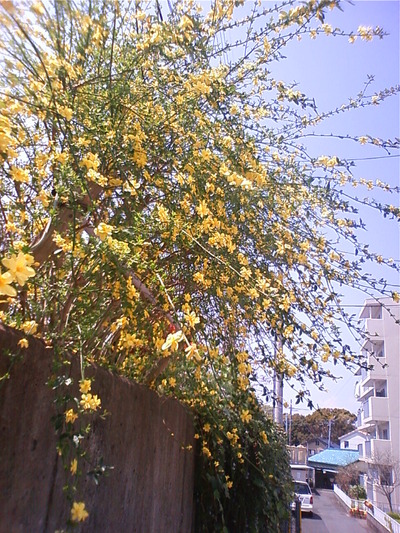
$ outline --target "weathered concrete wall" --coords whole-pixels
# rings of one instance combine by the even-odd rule
[[[116,376],[99,367],[92,367],[86,371],[85,377],[94,377],[94,393],[100,395],[102,407],[111,413],[103,420],[96,417],[87,443],[88,455],[98,460],[102,457],[105,465],[114,466],[108,477],[102,477],[98,486],[88,477],[83,479],[77,500],[83,499],[90,514],[86,522],[77,531],[100,533],[187,533],[191,531],[193,502],[194,456],[184,446],[193,445],[193,423],[190,415],[178,402],[161,397],[148,389]],[[0,324],[0,378],[10,369],[10,378],[0,381],[0,533],[45,533],[64,528],[70,507],[61,490],[67,478],[55,449],[57,440],[51,419],[55,412],[55,393],[46,384],[52,370],[52,351],[45,348],[41,341],[29,337],[29,348],[21,351],[16,344],[24,335]],[[79,378],[78,364],[73,364],[71,371],[76,382]],[[10,354],[23,353],[10,368]]]

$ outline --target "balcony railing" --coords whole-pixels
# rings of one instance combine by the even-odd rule
[[[364,452],[362,458],[366,459],[370,459],[374,457],[383,457],[388,455],[391,451],[391,440],[376,439],[372,439],[364,443]]]
[[[374,421],[389,421],[389,399],[386,397],[377,397],[376,396],[368,398],[368,415],[364,412],[364,422]]]
[[[387,370],[384,366],[386,362],[386,358],[382,357],[378,358],[371,356],[367,360],[367,364],[373,366],[372,370],[367,370],[364,368],[361,369],[361,378],[360,387],[361,397],[370,389],[374,381],[379,380],[387,380]]]
[[[362,409],[357,419],[357,427],[372,425],[378,422],[389,422],[389,397],[372,396],[362,403]]]
[[[378,338],[383,338],[384,330],[384,328],[383,319],[370,318],[365,320],[365,331],[370,335],[371,339],[375,337]]]

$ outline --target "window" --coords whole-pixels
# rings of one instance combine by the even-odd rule
[[[344,448],[349,448],[349,441],[344,441]]]
[[[370,318],[375,319],[382,319],[382,307],[381,305],[377,305],[375,306],[371,306],[370,309]]]
[[[385,357],[384,346],[384,342],[382,341],[374,341],[376,342],[372,342],[372,355],[377,358],[381,358]]]
[[[378,397],[387,397],[387,394],[386,389],[387,389],[386,385],[386,381],[382,382],[380,382],[375,385],[375,396]]]
[[[380,482],[382,486],[391,486],[393,477],[392,474],[392,469],[390,465],[386,466],[381,466],[380,471],[381,469],[380,476]]]
[[[388,423],[384,423],[384,424],[378,426],[377,429],[377,438],[383,440],[390,440],[390,428]]]

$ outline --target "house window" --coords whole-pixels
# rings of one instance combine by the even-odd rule
[[[344,448],[349,448],[349,441],[344,441]]]
[[[388,440],[389,438],[389,433],[387,428],[383,428],[385,429],[382,429],[382,439],[384,440]]]

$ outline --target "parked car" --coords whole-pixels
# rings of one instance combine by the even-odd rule
[[[308,483],[300,481],[294,481],[294,489],[296,500],[297,498],[300,500],[301,508],[301,513],[309,513],[311,517],[313,513],[313,497],[312,492]],[[293,501],[291,505],[291,509],[295,511],[295,501]]]

